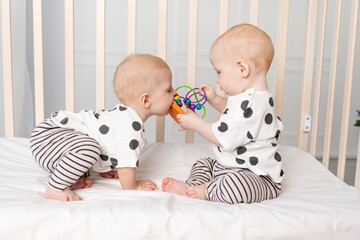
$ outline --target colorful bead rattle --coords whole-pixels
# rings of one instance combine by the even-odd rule
[[[195,112],[195,110],[199,110],[203,109],[203,114],[201,118],[203,118],[204,117],[206,113],[206,109],[203,105],[206,103],[207,99],[205,91],[203,97],[199,100],[197,96],[199,93],[199,88],[194,88],[194,89],[188,86],[184,85],[177,88],[176,91],[177,91],[181,88],[185,87],[190,89],[185,96],[185,97],[180,96],[177,94],[175,95],[174,100],[175,101],[172,105],[169,111],[169,113],[176,122],[178,122],[176,116],[178,114],[185,114],[185,112],[180,108],[184,105],[188,108]],[[195,101],[190,100],[193,97],[195,97]],[[197,92],[194,91],[197,90]]]

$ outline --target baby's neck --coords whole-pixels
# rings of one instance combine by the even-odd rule
[[[250,77],[249,82],[248,89],[252,88],[256,91],[269,91],[269,89],[267,83],[266,77],[266,73],[258,73],[258,74],[251,76]]]
[[[149,115],[143,110],[145,109],[140,106],[136,105],[137,104],[127,103],[129,104],[125,104],[134,110],[139,116],[142,120],[144,122],[148,119]]]
[[[266,83],[264,84],[256,85],[252,87],[250,88],[252,88],[256,91],[269,91],[269,89]]]

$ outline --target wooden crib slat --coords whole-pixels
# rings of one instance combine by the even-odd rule
[[[42,0],[33,0],[33,24],[34,58],[34,80],[35,116],[35,124],[40,123],[44,118],[44,84],[43,61],[43,41],[42,18]]]
[[[249,23],[254,25],[257,26],[258,24],[259,7],[259,0],[251,0],[250,3],[250,8]]]
[[[4,104],[4,118],[5,128],[4,126],[5,137],[14,137],[14,107],[13,84],[13,78],[12,55],[12,46],[11,23],[11,5],[10,0],[1,0],[1,14],[2,38],[2,60],[3,82]]]
[[[223,34],[228,28],[229,8],[229,0],[220,0],[220,5],[219,22],[219,35]]]
[[[310,149],[310,154],[315,157],[316,151],[318,131],[318,124],[320,105],[321,86],[322,80],[323,63],[324,55],[325,36],[326,28],[327,5],[327,0],[322,0],[323,4],[321,7],[322,11],[321,12],[320,21],[319,26],[320,24],[320,32],[318,44],[318,50],[317,54],[318,58],[316,74],[315,86],[314,93],[314,99],[312,117],[312,129]]]
[[[357,158],[356,165],[355,178],[354,186],[359,189],[360,189],[360,131],[359,134],[358,145]]]
[[[276,52],[277,52],[276,65],[276,70],[275,101],[275,105],[277,113],[282,118],[283,106],[284,87],[285,77],[286,51],[287,45],[288,22],[289,10],[289,0],[281,0],[280,4],[279,27],[278,40]]]
[[[228,28],[229,9],[229,0],[220,0],[220,4],[219,23],[219,36],[223,34]],[[217,94],[221,96],[225,96],[225,95],[224,91],[221,90],[218,84],[217,83],[217,88],[216,90]],[[221,113],[222,112],[216,111],[216,120],[220,119]]]
[[[167,47],[167,6],[168,4],[167,0],[159,0],[158,3],[158,56],[164,60],[166,61]],[[165,125],[165,117],[161,117],[157,116],[156,119],[156,142],[164,142],[164,137],[165,133],[164,129]]]
[[[299,115],[298,136],[298,147],[307,152],[308,138],[309,132],[302,131],[303,123],[304,119],[306,115],[310,115],[312,88],[314,58],[315,46],[316,30],[317,14],[318,4],[318,0],[308,0],[306,33],[304,53],[303,64],[302,84],[301,91],[300,111]]]
[[[348,139],[348,134],[350,118],[351,92],[352,94],[352,84],[354,72],[355,54],[356,38],[356,34],[358,22],[359,6],[359,0],[353,0],[351,6],[349,29],[348,39],[348,43],[347,60],[345,68],[345,73],[344,92],[342,114],[342,118],[340,136],[339,157],[338,161],[337,176],[342,180],[344,180],[346,160],[347,145]]]
[[[96,109],[105,109],[105,0],[97,0],[96,3]]]
[[[198,0],[189,0],[189,17],[188,40],[188,53],[187,76],[187,85],[191,87],[195,87],[196,83],[196,77],[197,55],[197,46],[198,24]],[[194,132],[191,130],[187,130],[185,134],[185,141],[186,143],[190,143],[194,142]]]
[[[135,53],[136,51],[136,19],[137,1],[135,0],[128,0],[127,20],[127,54]]]
[[[332,48],[330,68],[330,72],[328,92],[327,105],[324,141],[323,158],[322,162],[325,167],[329,169],[330,151],[331,139],[333,118],[334,102],[336,81],[336,77],[338,58],[339,42],[340,36],[341,18],[342,4],[342,0],[336,1],[335,10],[333,32]]]
[[[64,25],[65,29],[64,33],[65,37],[65,106],[67,111],[75,112],[75,100],[74,77],[74,5],[73,0],[64,0]]]
[[[158,56],[166,61],[167,49],[167,16],[168,0],[158,0]]]

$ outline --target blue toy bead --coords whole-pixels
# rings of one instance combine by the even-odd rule
[[[180,107],[185,106],[186,108],[190,108],[193,112],[198,114],[194,111],[203,109],[203,114],[201,118],[205,117],[206,111],[206,110],[204,106],[203,106],[206,102],[207,101],[206,92],[202,90],[204,94],[202,96],[199,91],[202,89],[196,88],[192,88],[188,86],[184,85],[177,88],[176,87],[176,91],[181,88],[185,87],[190,89],[190,91],[188,91],[184,97],[180,96],[176,92],[176,96],[174,98],[174,102]],[[201,99],[199,96],[200,94],[202,97]]]

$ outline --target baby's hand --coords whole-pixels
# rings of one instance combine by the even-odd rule
[[[203,96],[204,94],[203,90],[204,91],[206,92],[207,101],[211,102],[216,96],[217,95],[214,88],[210,85],[205,83],[206,84],[201,84],[199,87],[199,94]]]
[[[158,188],[155,183],[149,180],[136,180],[136,190],[151,191],[158,190]]]
[[[116,170],[111,170],[111,171],[103,173],[100,173],[101,176],[105,178],[110,178],[115,179],[113,178],[118,178],[118,174]]]
[[[201,119],[199,116],[192,112],[185,114],[178,114],[177,117],[178,122],[181,127],[179,130],[179,131],[188,130],[195,130],[196,127],[195,126],[198,120]]]

